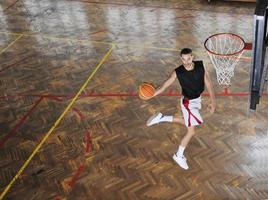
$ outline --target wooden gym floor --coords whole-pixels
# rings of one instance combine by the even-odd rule
[[[240,35],[248,42],[252,42],[254,3],[242,3],[215,1],[208,4],[206,0],[177,0],[137,1],[115,0],[111,1],[65,0],[52,1],[48,0],[5,0],[0,2],[0,139],[0,199],[57,200],[95,199],[100,200],[140,199],[144,200],[215,199],[268,199],[268,153],[268,102],[267,95],[263,97],[256,113],[252,114],[248,118],[248,89],[251,51],[245,52],[235,71],[230,88],[217,85],[215,71],[202,44],[208,36],[220,32],[231,32]],[[164,123],[151,127],[145,127],[146,120],[155,112],[180,115],[179,98],[180,90],[178,82],[171,86],[164,94],[149,101],[142,101],[137,96],[137,86],[145,80],[159,86],[180,63],[178,58],[179,50],[184,47],[192,48],[197,59],[202,59],[212,78],[217,96],[217,109],[214,115],[206,119],[206,123],[197,129],[197,134],[185,152],[191,169],[184,171],[171,159],[186,131],[185,127],[175,124]],[[203,109],[208,104],[209,99],[206,91],[203,97]],[[205,114],[206,108],[201,111]]]

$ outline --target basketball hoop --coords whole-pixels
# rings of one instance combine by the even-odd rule
[[[204,45],[216,71],[217,76],[217,80],[220,85],[230,85],[231,83],[230,79],[234,76],[234,70],[242,54],[245,49],[251,49],[250,44],[246,43],[241,37],[235,34],[229,33],[219,33],[213,35],[206,39]]]

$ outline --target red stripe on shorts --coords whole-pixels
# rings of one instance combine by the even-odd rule
[[[186,98],[183,98],[183,104],[188,112],[189,116],[188,117],[188,127],[192,126],[191,125],[191,123],[190,119],[191,115],[193,116],[196,121],[200,124],[203,123],[190,111],[189,106],[190,100]]]

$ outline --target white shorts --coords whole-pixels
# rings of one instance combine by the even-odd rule
[[[185,124],[187,127],[200,125],[201,124],[203,123],[203,120],[199,112],[199,111],[201,108],[201,97],[195,98],[197,99],[192,99],[190,100],[182,96],[181,101],[181,108],[183,115],[185,123]]]

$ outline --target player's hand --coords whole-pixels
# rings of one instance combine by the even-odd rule
[[[216,103],[215,102],[211,102],[208,106],[208,109],[211,115],[212,114],[215,112],[216,107]]]
[[[148,98],[141,96],[139,93],[139,98],[146,101],[152,98],[154,96],[150,97],[146,97]]]
[[[143,100],[147,100],[146,101],[151,99],[152,98],[153,98],[153,96],[151,97],[143,98]]]

